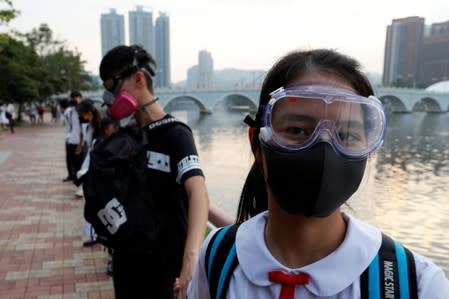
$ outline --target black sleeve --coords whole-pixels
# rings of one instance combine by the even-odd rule
[[[189,178],[195,176],[204,176],[203,172],[201,168],[199,158],[192,133],[190,129],[184,125],[178,124],[173,126],[171,131],[170,142],[173,152],[172,158],[174,159],[173,164],[175,168],[174,170],[176,175],[176,182],[182,185]]]

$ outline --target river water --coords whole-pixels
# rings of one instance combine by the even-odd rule
[[[449,113],[431,114],[422,112],[406,114],[388,114],[388,130],[383,147],[371,159],[360,189],[348,202],[350,206],[343,209],[361,219],[378,227],[387,234],[400,241],[412,250],[427,256],[444,269],[449,277],[449,184]],[[210,199],[230,214],[235,215],[242,186],[253,160],[248,141],[248,128],[242,121],[246,113],[229,111],[224,106],[216,108],[211,115],[201,115],[197,110],[181,111],[171,111],[172,114],[189,124],[193,130],[205,175]]]

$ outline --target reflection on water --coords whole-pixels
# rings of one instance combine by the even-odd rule
[[[447,145],[449,137],[449,114],[411,113],[413,114],[388,114],[388,130],[384,145],[375,156],[370,158],[370,165],[360,190],[349,202],[349,207],[344,208],[361,219],[378,227],[386,233],[399,240],[412,249],[431,258],[449,274],[449,242],[447,236],[449,225],[449,149]],[[212,115],[202,115],[197,111],[182,112],[174,111],[174,115],[187,122],[193,129],[203,168],[206,175],[207,184],[211,200],[217,203],[228,212],[235,215],[241,189],[252,161],[248,138],[248,128],[242,121],[246,113],[241,112],[231,112],[223,108],[214,111]]]

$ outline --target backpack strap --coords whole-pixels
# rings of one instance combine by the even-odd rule
[[[393,240],[385,234],[382,234],[382,243],[378,253],[367,269],[363,273],[360,279],[361,297],[363,299],[417,299],[417,290],[416,269],[413,254],[406,248],[398,242]]]
[[[210,295],[211,299],[224,299],[226,296],[232,275],[239,262],[236,253],[235,237],[239,224],[233,224],[224,227],[218,230],[211,239],[207,247],[205,257],[205,263],[207,279],[209,284]]]

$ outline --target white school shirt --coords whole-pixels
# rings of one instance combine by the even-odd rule
[[[13,104],[11,103],[9,103],[6,108],[6,112],[7,111],[11,114],[13,119],[17,118],[16,117],[15,108]]]
[[[278,299],[281,289],[281,285],[271,283],[268,278],[268,271],[279,270],[293,274],[306,273],[310,276],[310,282],[304,286],[296,286],[295,291],[295,299],[315,299],[319,298],[334,299],[360,299],[360,276],[376,255],[381,245],[381,233],[377,228],[362,222],[347,214],[342,214],[348,226],[344,241],[333,253],[314,263],[297,269],[292,269],[283,265],[273,257],[266,246],[263,234],[267,218],[269,212],[263,212],[240,225],[236,237],[236,251],[239,263],[231,278],[226,299],[262,299],[267,298]],[[449,282],[445,276],[444,272],[427,258],[413,252],[416,265],[419,299],[449,299]],[[208,283],[205,272],[205,254],[207,246],[214,232],[207,237],[201,249],[199,264],[188,287],[188,299],[210,299]]]
[[[79,117],[75,107],[69,107],[64,113],[64,119],[65,135],[66,143],[78,145],[80,144],[80,142],[81,126],[79,121]]]

